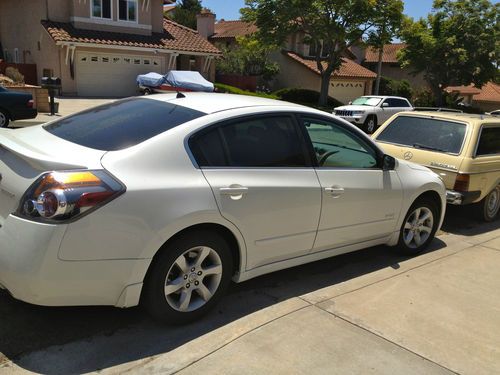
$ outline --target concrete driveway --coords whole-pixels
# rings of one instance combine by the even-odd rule
[[[444,228],[427,253],[414,258],[402,257],[383,247],[373,248],[271,274],[234,286],[218,308],[203,320],[185,327],[167,327],[152,321],[139,309],[121,310],[110,308],[42,308],[18,302],[5,295],[0,296],[0,351],[4,356],[0,372],[13,373],[30,371],[51,374],[92,372],[117,373],[253,374],[351,374],[364,373],[387,374],[498,374],[500,368],[500,223],[481,224],[467,219],[469,213],[454,209],[449,211]]]
[[[39,113],[37,117],[33,119],[15,121],[10,124],[9,127],[24,127],[42,124],[48,122],[55,120],[59,118],[79,112],[96,106],[114,101],[117,99],[103,98],[81,98],[61,97],[54,100],[59,103],[59,111],[56,115],[52,116],[46,113]]]

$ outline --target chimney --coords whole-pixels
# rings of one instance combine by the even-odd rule
[[[215,21],[216,15],[206,8],[203,8],[200,14],[197,15],[197,30],[200,35],[206,39],[210,38],[214,34],[215,26]]]

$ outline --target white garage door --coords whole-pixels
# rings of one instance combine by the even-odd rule
[[[364,95],[365,91],[365,83],[358,81],[339,81],[331,80],[329,90],[329,95],[334,98],[345,104],[359,97]]]
[[[136,79],[137,75],[152,72],[161,73],[162,69],[161,64],[161,59],[156,57],[131,55],[108,54],[88,53],[78,52],[76,56],[76,66],[75,72],[77,83],[78,96],[85,96],[124,97],[133,95],[137,93],[137,88]]]

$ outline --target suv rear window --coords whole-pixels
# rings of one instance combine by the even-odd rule
[[[153,99],[135,98],[130,98],[99,106],[62,119],[44,126],[45,130],[54,135],[74,143],[91,148],[106,151],[114,151],[124,149],[138,144],[159,134],[191,120],[204,116],[205,113],[170,103]]]
[[[386,126],[382,133],[377,137],[377,141],[407,146],[417,148],[446,153],[459,154],[461,150],[466,131],[466,124],[443,120],[419,117],[407,116],[399,116]]]

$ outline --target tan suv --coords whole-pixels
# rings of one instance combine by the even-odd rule
[[[372,136],[386,153],[395,157],[420,164],[428,167],[441,177],[447,187],[447,200],[449,204],[459,205],[476,204],[478,212],[481,218],[487,221],[492,221],[497,218],[500,205],[500,118],[487,115],[474,115],[458,113],[430,112],[402,112],[392,117]]]

